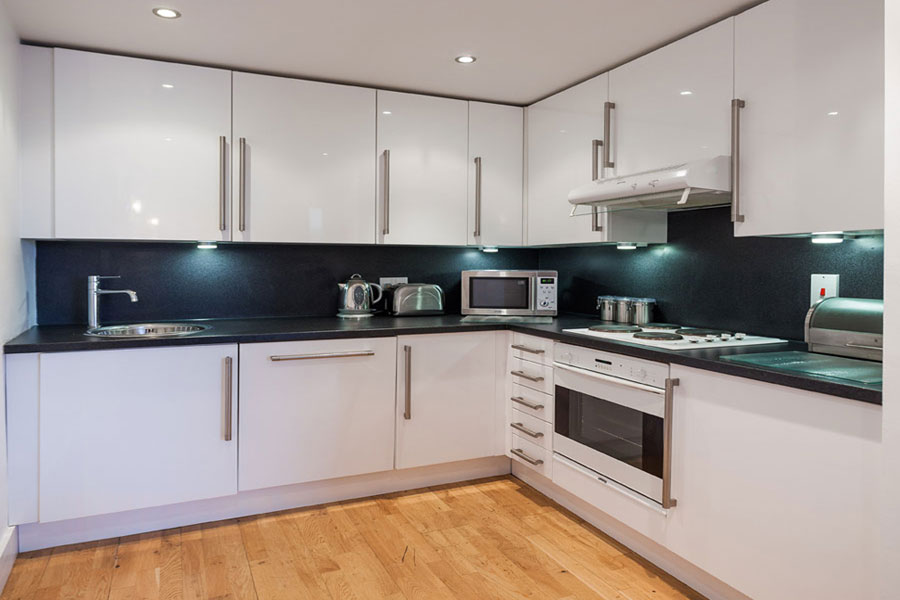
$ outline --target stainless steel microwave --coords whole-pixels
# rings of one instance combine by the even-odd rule
[[[557,271],[488,270],[484,271],[462,271],[462,315],[535,316],[557,316],[557,289],[558,275]]]

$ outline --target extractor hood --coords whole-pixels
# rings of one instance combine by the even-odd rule
[[[596,180],[574,189],[569,193],[568,200],[573,206],[586,205],[613,211],[643,209],[672,211],[730,205],[731,201],[731,156],[719,156],[714,158],[689,162],[656,170]]]

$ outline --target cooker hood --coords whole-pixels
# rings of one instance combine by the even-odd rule
[[[714,158],[694,161],[661,169],[596,180],[572,190],[567,197],[574,210],[581,204],[611,211],[643,209],[671,211],[730,205],[731,201],[731,156],[719,156]]]

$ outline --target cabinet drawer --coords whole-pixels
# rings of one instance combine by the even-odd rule
[[[520,437],[546,449],[552,450],[552,436],[553,432],[551,424],[536,418],[516,409],[512,409],[509,427],[511,428],[514,435]]]
[[[512,356],[516,358],[532,362],[548,365],[552,364],[553,360],[553,340],[545,338],[541,338],[515,332],[512,336],[511,346]]]
[[[517,358],[512,358],[510,362],[510,373],[514,384],[519,384],[528,388],[548,394],[553,393],[553,370],[552,366],[539,364],[530,362]]]
[[[517,383],[513,383],[510,401],[512,408],[550,423],[553,421],[554,409],[554,395],[541,392],[523,386]]]
[[[511,437],[511,443],[509,455],[513,460],[534,470],[549,478],[552,473],[552,452],[514,434]]]

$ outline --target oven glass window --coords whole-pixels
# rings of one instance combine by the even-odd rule
[[[472,308],[517,309],[528,309],[530,304],[530,295],[529,286],[530,278],[526,277],[513,278],[495,277],[472,277],[469,282],[470,297],[468,305]]]
[[[663,437],[663,419],[599,398],[558,386],[555,389],[555,429],[557,433],[657,477],[662,477]]]

